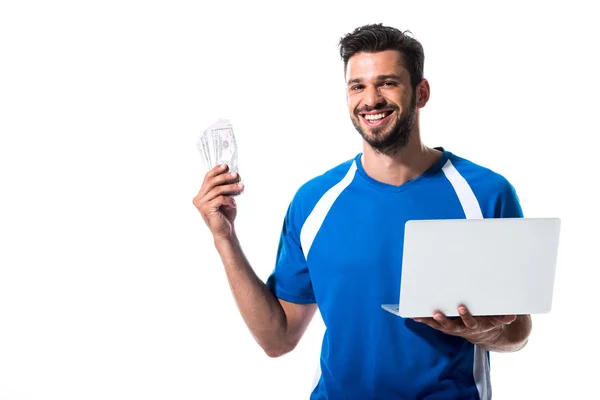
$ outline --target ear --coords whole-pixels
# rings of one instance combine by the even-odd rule
[[[419,109],[420,108],[424,107],[428,101],[430,96],[430,87],[428,81],[424,78],[419,84],[417,87],[416,92],[416,105]]]

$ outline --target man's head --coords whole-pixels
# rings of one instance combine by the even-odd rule
[[[339,43],[341,57],[343,61],[347,84],[347,99],[352,122],[365,141],[376,150],[384,154],[393,155],[406,146],[417,120],[417,107],[423,107],[429,98],[429,86],[423,75],[424,54],[421,43],[397,29],[377,24],[359,27],[342,38]]]

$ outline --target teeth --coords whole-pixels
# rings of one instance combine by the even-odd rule
[[[381,119],[385,117],[387,115],[384,113],[378,113],[380,114],[366,115],[364,117],[365,119],[371,121],[373,121]]]

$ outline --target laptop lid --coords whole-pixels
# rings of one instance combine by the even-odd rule
[[[473,315],[502,315],[547,313],[551,310],[560,228],[560,218],[492,218],[480,219],[413,220],[406,222],[399,304],[383,304],[383,308],[401,317],[431,317],[437,309],[448,316],[458,316],[457,307],[461,304],[465,304]]]

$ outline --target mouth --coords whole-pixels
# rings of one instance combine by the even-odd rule
[[[383,110],[381,111],[365,113],[359,113],[360,117],[366,125],[374,127],[383,125],[389,121],[391,117],[395,110]]]

